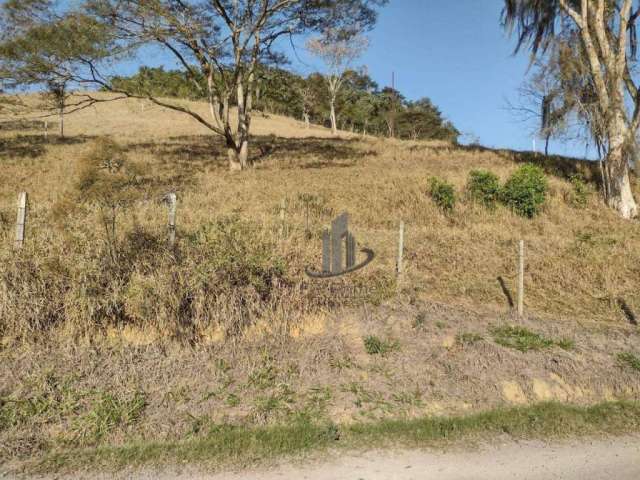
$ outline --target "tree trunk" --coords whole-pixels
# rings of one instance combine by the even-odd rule
[[[63,104],[60,108],[59,112],[60,126],[60,137],[63,138],[64,138],[64,106]]]
[[[606,173],[604,181],[606,182],[607,200],[609,207],[617,211],[621,217],[628,219],[635,218],[638,214],[638,209],[632,193],[629,172],[629,165],[627,157],[625,154],[625,141],[627,129],[624,119],[621,115],[615,115],[609,127],[609,149],[605,161],[605,169]]]
[[[545,156],[548,156],[549,154],[550,136],[551,135],[547,135],[545,139]]]
[[[237,151],[235,147],[229,147],[228,145],[227,150],[228,154],[229,166],[230,171],[242,171],[242,166],[240,160],[239,152]]]
[[[335,99],[331,98],[330,109],[330,116],[332,132],[333,136],[338,134],[337,123],[335,108]]]
[[[253,166],[253,164],[250,160],[249,155],[249,142],[248,138],[240,138],[237,140],[230,136],[226,141],[227,151],[230,171],[241,171]]]
[[[238,157],[241,167],[243,170],[251,166],[253,166],[249,159],[249,142],[247,138],[241,140],[238,155]]]

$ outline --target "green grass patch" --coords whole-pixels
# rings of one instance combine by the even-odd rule
[[[617,358],[620,364],[627,366],[635,370],[640,372],[640,357],[632,353],[628,352],[618,354]]]
[[[397,341],[388,339],[384,340],[376,336],[368,336],[364,338],[364,345],[366,352],[370,355],[385,355],[391,352],[397,351],[401,348]]]
[[[574,348],[574,341],[567,339],[560,339],[558,340],[546,338],[540,334],[533,332],[523,327],[509,326],[491,328],[491,333],[496,343],[505,347],[515,349],[522,352],[537,351],[549,348],[556,346],[566,350],[570,350]]]
[[[52,472],[89,466],[93,469],[115,469],[148,464],[202,464],[222,466],[249,466],[263,461],[323,449],[382,447],[400,444],[407,447],[434,446],[444,442],[477,437],[482,438],[506,434],[521,439],[553,438],[604,433],[637,432],[640,427],[640,402],[613,402],[585,408],[552,403],[516,408],[504,408],[462,417],[430,417],[412,420],[388,420],[344,426],[327,423],[317,424],[308,420],[298,421],[285,425],[254,428],[227,426],[214,426],[203,437],[177,442],[156,442],[134,443],[118,447],[103,447],[62,451],[50,454],[36,464],[27,466],[27,470]]]

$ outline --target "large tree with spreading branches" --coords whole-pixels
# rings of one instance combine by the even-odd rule
[[[115,98],[144,98],[158,105],[189,115],[216,135],[223,137],[226,144],[230,169],[241,170],[252,165],[249,153],[251,119],[256,88],[257,72],[262,65],[284,61],[276,49],[279,39],[334,28],[346,28],[355,24],[369,29],[376,22],[376,9],[388,0],[83,0],[74,9],[44,20],[39,24],[52,26],[73,16],[82,25],[94,23],[105,27],[109,35],[108,50],[113,53],[108,57],[69,53],[69,63],[78,66],[72,71],[71,83],[83,86],[96,86],[116,94]],[[156,96],[151,92],[125,88],[124,84],[115,85],[110,73],[121,59],[141,58],[139,54],[151,46],[160,49],[182,68],[198,95],[208,101],[209,113],[204,115],[184,104]],[[101,101],[96,97],[88,96],[87,102]]]
[[[636,24],[640,13],[640,2],[633,0],[505,0],[504,25],[517,35],[517,50],[528,47],[534,59],[554,58],[550,54],[561,45],[571,53],[571,62],[564,65],[574,70],[565,76],[583,81],[579,96],[569,95],[575,100],[589,93],[588,115],[582,118],[589,118],[606,152],[604,162],[604,185],[608,204],[624,218],[635,218],[638,214],[638,208],[632,193],[630,178],[629,152],[635,150],[636,136],[640,122],[640,102],[639,79],[636,69],[636,55],[638,40]]]

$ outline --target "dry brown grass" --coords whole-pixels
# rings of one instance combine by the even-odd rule
[[[586,404],[615,399],[638,400],[638,372],[618,364],[617,353],[637,353],[637,332],[619,306],[622,299],[632,311],[639,310],[640,233],[637,222],[623,222],[602,205],[594,185],[585,209],[572,206],[568,175],[578,170],[593,180],[589,165],[561,159],[432,143],[363,139],[347,134],[335,140],[326,129],[305,130],[300,122],[275,116],[255,118],[257,169],[240,173],[227,172],[223,145],[186,117],[132,102],[102,104],[67,118],[68,140],[43,142],[37,125],[0,118],[0,367],[0,459],[22,458],[60,448],[156,440],[177,440],[211,434],[219,424],[270,425],[302,417],[340,422],[467,412],[508,405],[554,400]],[[115,254],[110,257],[96,204],[70,208],[67,201],[78,200],[78,179],[98,136],[107,135],[122,145],[133,171],[141,172],[134,182],[134,207],[119,213]],[[462,193],[471,169],[492,169],[503,181],[525,160],[546,164],[552,192],[542,215],[527,221],[500,207],[492,212],[465,199]],[[319,265],[321,229],[340,211],[349,211],[358,242],[377,252],[373,265],[332,285],[305,281],[304,266]],[[574,346],[524,353],[495,344],[490,332],[513,318],[499,278],[513,291],[516,240],[527,240],[527,326],[555,345],[568,338]],[[431,201],[426,191],[432,175],[454,183],[461,199],[451,215],[444,215]],[[26,247],[19,253],[13,247],[16,196],[21,189],[29,192],[31,202]],[[166,207],[159,199],[171,189],[178,193],[178,250],[166,248]],[[401,218],[406,224],[406,274],[397,289],[394,277],[397,225]],[[383,355],[368,355],[363,340],[370,336],[395,347]],[[336,308],[353,300],[336,298],[336,291],[349,292],[360,286],[362,308]],[[277,208],[287,199],[286,236],[281,239]],[[305,198],[310,199],[311,239],[305,235]]]
[[[522,237],[527,243],[526,306],[531,314],[602,321],[627,322],[619,304],[622,299],[633,310],[640,309],[639,285],[640,233],[637,222],[623,222],[603,206],[594,184],[586,209],[575,208],[567,199],[572,189],[565,177],[577,170],[594,179],[590,166],[558,158],[546,159],[525,154],[415,142],[363,139],[348,134],[332,140],[329,130],[316,127],[306,131],[300,121],[274,116],[256,117],[253,128],[258,138],[252,152],[260,160],[256,170],[239,174],[227,172],[222,144],[195,122],[182,115],[133,101],[100,104],[67,117],[68,140],[43,142],[39,131],[5,123],[2,130],[0,212],[0,250],[5,258],[13,257],[12,240],[16,192],[26,189],[32,198],[27,249],[47,257],[37,261],[53,262],[56,256],[66,253],[55,261],[74,262],[69,241],[84,249],[99,239],[96,214],[68,219],[63,228],[53,226],[52,209],[76,179],[79,159],[92,148],[92,137],[108,135],[126,148],[128,159],[144,172],[138,203],[119,227],[123,235],[136,229],[162,237],[167,213],[157,199],[168,190],[179,192],[179,232],[183,239],[219,217],[234,214],[255,222],[289,264],[292,277],[301,281],[304,265],[318,261],[320,231],[338,211],[349,211],[358,240],[375,251],[378,257],[368,276],[381,272],[392,278],[397,225],[401,218],[407,224],[405,293],[412,297],[472,306],[476,309],[502,310],[509,307],[499,277],[512,289],[515,272],[515,242]],[[533,220],[522,219],[501,207],[494,213],[463,199],[452,215],[443,215],[426,195],[429,176],[439,176],[453,183],[461,195],[471,169],[483,168],[493,171],[503,180],[523,161],[544,162],[550,177],[551,193],[543,214]],[[315,194],[316,208],[312,209],[313,239],[305,240],[303,195]],[[284,241],[278,241],[277,207],[283,198],[288,201],[288,235]]]

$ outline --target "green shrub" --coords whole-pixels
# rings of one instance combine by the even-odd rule
[[[547,180],[543,171],[540,167],[532,164],[526,164],[517,169],[507,181],[502,191],[501,198],[504,204],[520,215],[528,218],[532,218],[540,212],[545,201],[548,188]]]
[[[475,170],[470,172],[469,179],[467,185],[467,192],[470,198],[476,202],[483,204],[486,208],[495,208],[496,202],[500,199],[501,189],[499,178],[494,173],[484,170]]]
[[[364,339],[364,344],[366,352],[370,355],[384,355],[391,352],[399,350],[399,342],[392,340],[383,340],[376,336],[369,336]]]
[[[450,213],[454,209],[456,201],[456,196],[454,186],[446,181],[433,177],[430,179],[430,188],[429,192],[432,199],[436,205],[446,213]]]

